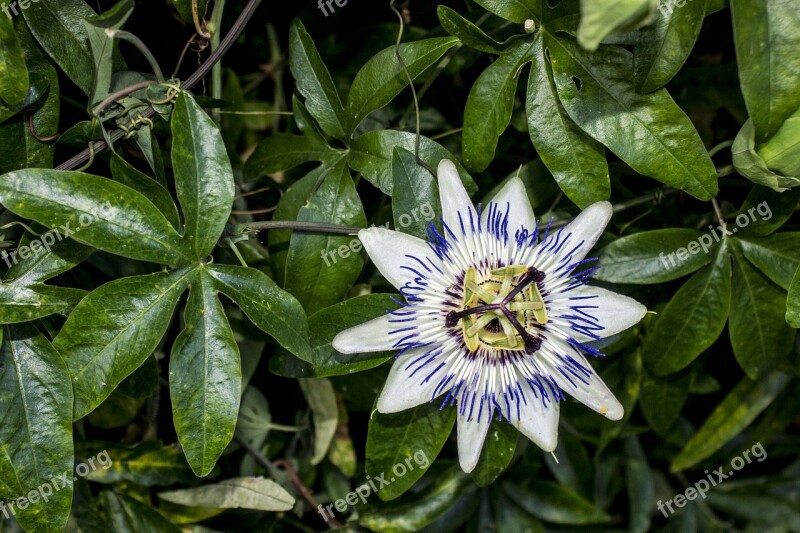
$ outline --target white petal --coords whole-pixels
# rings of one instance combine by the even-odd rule
[[[571,320],[578,330],[567,327],[570,334],[579,342],[593,341],[597,339],[586,333],[591,332],[599,338],[606,338],[621,332],[639,323],[647,312],[647,308],[632,298],[598,287],[585,285],[569,291],[566,296],[570,297],[559,301],[556,305],[564,308],[558,313],[574,316],[586,316],[582,313],[590,315],[594,320],[588,322]],[[582,308],[580,313],[573,311],[569,306]],[[584,326],[588,330],[581,331]]]
[[[455,164],[448,160],[441,160],[438,169],[438,180],[443,221],[456,235],[460,234],[462,221],[466,231],[470,231],[470,213],[476,227],[478,222],[477,214],[470,198],[463,185]],[[459,210],[461,214],[461,222],[459,218]]]
[[[434,361],[424,364],[429,357],[425,355],[432,347],[428,347],[409,350],[396,358],[377,403],[377,410],[382,413],[396,413],[423,404],[448,391],[451,387],[445,386],[440,390],[436,390],[442,380],[446,375],[451,365],[447,364],[437,369],[439,362]]]
[[[345,330],[339,333],[333,340],[332,345],[335,350],[343,354],[385,351],[394,349],[393,344],[398,339],[392,339],[389,332],[394,327],[389,321],[393,316],[388,314]]]
[[[564,343],[556,342],[565,345],[555,353],[570,354],[574,361],[586,370],[586,373],[573,366],[569,367],[565,364],[558,368],[553,368],[551,364],[547,365],[550,370],[551,375],[562,390],[580,402],[611,420],[620,420],[624,413],[624,408],[589,364],[583,355],[576,353]]]
[[[520,228],[524,228],[529,231],[533,231],[536,223],[534,213],[529,201],[524,184],[518,177],[510,178],[500,191],[492,198],[492,202],[497,203],[502,213],[508,208],[509,212],[508,232],[510,237],[514,237],[516,233]],[[489,212],[486,208],[482,214],[482,223],[485,224],[488,218]]]
[[[543,405],[541,398],[533,398],[527,394],[528,404],[521,407],[521,419],[517,421],[512,420],[522,434],[527,437],[546,452],[551,452],[556,448],[558,439],[559,407],[558,401],[548,401],[547,406]]]
[[[602,234],[611,218],[613,211],[612,205],[608,202],[602,201],[591,205],[583,211],[569,224],[562,230],[566,234],[571,234],[569,240],[563,248],[561,254],[571,253],[571,262],[579,261],[587,255]],[[551,232],[552,236],[556,232]]]
[[[490,412],[490,416],[473,417],[471,421],[467,419],[469,414],[468,410],[462,415],[459,410],[457,417],[457,438],[459,462],[462,469],[465,473],[469,473],[473,471],[477,464],[480,458],[482,448],[491,424],[492,417]]]
[[[359,231],[359,237],[365,249],[380,272],[393,286],[399,289],[408,282],[412,282],[418,276],[413,272],[403,267],[413,267],[421,271],[422,267],[409,256],[413,256],[425,262],[425,257],[433,254],[427,243],[423,240],[413,236],[384,228],[375,227]]]

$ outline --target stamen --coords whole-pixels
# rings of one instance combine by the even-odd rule
[[[523,342],[524,348],[528,353],[535,352],[541,348],[542,340],[525,329],[530,319],[525,313],[532,312],[536,321],[541,324],[547,323],[547,314],[546,307],[536,284],[544,280],[546,274],[532,267],[511,266],[491,271],[488,279],[478,284],[476,271],[471,268],[464,273],[464,309],[450,311],[445,318],[445,327],[454,328],[463,320],[461,327],[466,346],[471,351],[475,351],[482,345],[495,350],[503,349],[519,350],[519,339]],[[499,320],[500,328],[491,325],[495,320]],[[516,276],[518,280],[516,287],[513,283]],[[478,314],[477,319],[471,317]],[[524,326],[521,321],[527,322]]]

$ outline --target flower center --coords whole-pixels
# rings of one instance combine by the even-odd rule
[[[516,265],[490,271],[488,278],[479,283],[475,269],[470,268],[465,272],[463,309],[459,311],[451,311],[446,318],[446,326],[453,328],[460,323],[466,346],[471,351],[475,351],[482,345],[487,348],[535,352],[541,347],[541,340],[527,331],[535,324],[546,324],[548,320],[545,304],[537,284],[544,279],[544,273],[534,268]]]

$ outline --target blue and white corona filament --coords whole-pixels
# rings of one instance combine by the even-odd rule
[[[442,160],[438,170],[442,215],[440,232],[431,224],[427,241],[383,228],[369,228],[358,233],[372,261],[389,282],[398,288],[405,300],[400,309],[340,333],[332,344],[341,353],[400,350],[376,406],[381,413],[399,412],[438,398],[444,408],[456,405],[459,459],[463,471],[470,472],[476,466],[492,417],[505,419],[544,450],[551,451],[556,447],[560,401],[568,394],[612,420],[619,420],[624,413],[621,405],[588,363],[583,354],[602,355],[588,344],[633,326],[645,315],[646,308],[630,298],[585,284],[597,267],[586,256],[610,220],[612,209],[606,201],[591,205],[566,227],[556,230],[538,227],[521,180],[511,178],[486,208],[475,209],[452,162]]]

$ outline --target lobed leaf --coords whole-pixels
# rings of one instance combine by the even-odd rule
[[[188,260],[185,244],[161,212],[142,194],[122,184],[103,178],[79,172],[38,169],[28,169],[9,173],[0,177],[0,203],[17,215],[34,220],[60,232],[61,238],[70,237],[79,242],[125,257],[175,266]]]
[[[203,268],[193,272],[189,277],[190,293],[184,313],[185,329],[178,335],[172,348],[170,359],[170,391],[174,423],[181,446],[192,469],[199,478],[211,473],[217,461],[233,438],[239,412],[242,382],[242,375],[239,351],[223,307],[217,297],[214,279]]]
[[[610,176],[603,146],[581,130],[572,120],[560,104],[549,58],[544,49],[543,39],[540,35],[534,42],[533,54],[534,58],[529,75],[526,108],[528,129],[531,140],[539,155],[564,193],[579,207],[584,208],[597,201],[607,200],[610,195]]]
[[[527,40],[520,40],[507,47],[500,56],[478,77],[469,94],[464,113],[463,150],[465,164],[473,170],[482,171],[489,165],[494,157],[499,137],[508,126],[511,119],[519,74],[523,66],[531,61],[534,44]]]
[[[211,253],[225,228],[232,208],[234,192],[234,178],[229,158],[218,127],[196,102],[190,94],[184,91],[177,98],[171,120],[173,137],[172,158],[176,191],[184,216],[184,238],[187,247],[193,250],[195,260],[203,260]]]
[[[545,44],[550,54],[560,101],[571,118],[587,133],[606,146],[636,171],[683,190],[702,200],[708,200],[718,193],[716,170],[694,126],[664,89],[645,95],[637,94],[632,83],[632,55],[621,47],[603,46],[592,55],[582,51],[566,38],[558,38],[545,34]]]
[[[289,36],[289,64],[293,75],[297,83],[297,89],[305,98],[305,104],[309,112],[318,122],[323,131],[329,136],[339,139],[347,138],[346,129],[350,122],[340,99],[338,92],[327,68],[321,58],[312,39],[299,19],[295,19],[292,23]]]
[[[718,251],[714,263],[694,274],[677,292],[660,315],[653,328],[646,338],[643,350],[643,359],[646,366],[656,375],[662,376],[676,372],[687,366],[698,356],[715,342],[724,328],[731,306],[731,271],[728,247],[723,245]]]
[[[3,422],[0,426],[0,489],[0,497],[9,500],[17,500],[15,509],[17,521],[27,530],[60,533],[66,526],[70,511],[73,490],[72,393],[67,368],[59,353],[51,345],[32,325],[4,327],[2,347],[0,351],[0,417]],[[26,498],[27,504],[20,505],[18,498]]]
[[[79,419],[90,413],[129,375],[145,362],[158,345],[170,324],[178,299],[190,281],[192,270],[184,269],[173,272],[162,272],[150,275],[121,278],[101,286],[88,295],[78,304],[53,342],[54,347],[66,357],[75,397],[74,418]]]
[[[746,377],[719,403],[700,429],[691,438],[671,464],[671,471],[676,472],[692,467],[718,450],[746,427],[764,410],[789,382],[789,377],[778,372],[773,372],[754,382]]]

